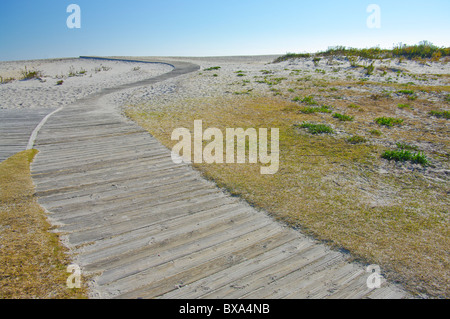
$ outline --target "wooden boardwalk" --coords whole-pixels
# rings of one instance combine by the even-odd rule
[[[82,267],[83,274],[95,275],[91,287],[94,298],[297,298],[403,298],[409,296],[396,286],[386,283],[379,289],[369,289],[366,283],[369,275],[363,266],[349,262],[345,254],[332,250],[273,220],[266,213],[257,211],[245,203],[224,193],[213,184],[200,177],[198,173],[186,164],[175,165],[171,160],[170,151],[144,130],[121,115],[104,101],[107,94],[133,86],[129,85],[107,90],[74,103],[50,117],[38,134],[35,146],[40,152],[32,166],[32,173],[40,203],[48,211],[49,217],[64,235],[65,242],[75,255],[75,262]],[[174,72],[133,85],[147,85],[196,70],[196,66],[176,63]]]
[[[0,162],[1,162],[15,154],[26,149],[31,135],[36,126],[40,123],[45,116],[53,111],[53,109],[2,109],[0,112]]]

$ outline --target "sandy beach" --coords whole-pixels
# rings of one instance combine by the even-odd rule
[[[395,59],[376,60],[374,64],[375,68],[387,70],[387,75],[380,72],[367,77],[363,68],[353,68],[349,61],[343,57],[329,61],[323,59],[316,65],[312,58],[298,59],[275,64],[271,63],[279,56],[245,56],[241,57],[208,57],[200,58],[166,57],[155,57],[156,60],[175,61],[184,61],[199,64],[202,70],[213,68],[213,70],[203,71],[160,83],[154,86],[138,88],[114,95],[114,102],[120,106],[143,103],[152,104],[152,101],[157,101],[159,106],[174,99],[184,99],[188,97],[212,97],[224,96],[237,92],[244,82],[238,80],[254,80],[251,87],[253,94],[263,94],[268,87],[259,80],[268,75],[288,80],[294,77],[298,80],[300,74],[309,81],[327,81],[364,79],[380,83],[414,84],[427,86],[448,85],[448,78],[442,76],[450,73],[450,65],[446,63],[431,62],[425,63],[410,61],[399,62]],[[0,85],[0,108],[5,109],[28,108],[51,108],[63,106],[108,87],[113,87],[121,84],[132,83],[171,71],[172,67],[165,64],[153,64],[82,59],[53,59],[43,60],[0,62],[0,76],[4,79],[15,79]],[[20,80],[24,70],[38,72],[39,77],[28,80]],[[242,78],[235,78],[238,71],[243,71]],[[432,100],[440,99],[431,94],[426,97]],[[369,65],[371,61],[361,60],[361,64]],[[371,88],[374,93],[380,92],[380,88]],[[280,84],[280,89],[286,86],[286,81]],[[145,57],[149,62],[153,58]],[[220,69],[214,70],[218,65]]]
[[[55,59],[47,60],[0,62],[0,76],[4,79],[15,79],[10,82],[0,85],[0,109],[30,108],[52,108],[67,105],[81,98],[97,92],[104,88],[112,87],[123,84],[136,82],[171,71],[173,67],[163,64],[154,64],[92,60],[86,59]],[[36,78],[25,80],[20,80],[25,70],[39,73]]]

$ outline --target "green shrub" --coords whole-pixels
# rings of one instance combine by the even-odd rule
[[[373,66],[373,62],[372,64],[366,67],[365,66],[366,74],[367,75],[369,76],[372,75],[375,69],[374,64]]]
[[[15,79],[11,77],[9,78],[4,78],[0,76],[0,84],[6,84],[11,82],[15,80]]]
[[[334,131],[330,126],[323,124],[317,124],[305,122],[298,127],[302,128],[306,128],[310,134],[330,134],[334,133]]]
[[[416,146],[411,145],[404,143],[396,143],[397,149],[402,150],[419,151],[419,148]]]
[[[310,96],[306,96],[302,98],[300,97],[296,97],[292,100],[296,102],[300,101],[309,105],[318,105],[318,102],[314,100],[314,98],[311,94]]]
[[[402,149],[399,149],[395,150],[390,150],[386,151],[382,154],[382,158],[386,159],[390,161],[395,160],[393,161],[398,161],[402,162],[409,161],[413,163],[421,164],[421,165],[425,166],[429,164],[429,162],[426,156],[422,153],[421,152],[413,153],[411,151]]]
[[[410,90],[400,90],[396,92],[399,93],[409,95],[413,95],[414,93],[414,91]]]
[[[219,66],[214,66],[216,67],[212,67],[204,69],[204,71],[207,71],[218,70],[222,68]]]
[[[429,113],[430,115],[435,117],[440,118],[450,119],[450,111],[430,111]]]
[[[369,134],[376,136],[381,136],[382,134],[382,132],[378,130],[374,129],[368,132],[371,133]]]
[[[405,121],[402,119],[387,117],[381,117],[376,119],[375,118],[375,122],[380,125],[391,127],[395,125],[400,125]]]
[[[278,63],[289,60],[294,59],[304,58],[308,58],[311,57],[311,54],[307,53],[304,54],[288,53],[287,54],[278,58],[273,61],[273,63]]]
[[[27,70],[27,68],[25,65],[25,69],[21,71],[22,75],[22,80],[36,79],[42,77],[42,72],[40,71],[31,71]]]
[[[354,117],[352,116],[350,116],[338,113],[336,113],[332,116],[335,118],[339,119],[341,121],[353,121],[354,119]]]

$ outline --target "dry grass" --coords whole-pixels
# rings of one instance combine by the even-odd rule
[[[35,149],[18,153],[0,164],[0,293],[0,299],[40,299],[87,298],[86,288],[71,290],[66,287],[66,280],[70,274],[65,271],[70,263],[66,248],[61,244],[58,235],[52,232],[44,211],[38,204],[34,196],[34,187],[30,173],[30,164],[37,152]]]
[[[306,85],[300,89],[304,96],[313,95],[321,105],[332,105],[334,111],[340,111],[355,117],[353,122],[342,122],[333,118],[331,114],[302,114],[302,104],[291,102],[298,88],[280,96],[235,96],[228,98],[218,98],[183,100],[159,111],[142,105],[128,108],[125,113],[170,148],[176,143],[170,140],[173,129],[183,127],[193,130],[194,120],[203,120],[203,128],[214,127],[221,129],[259,127],[280,129],[280,170],[276,175],[259,175],[260,164],[205,164],[195,165],[204,175],[234,195],[240,196],[256,207],[264,209],[281,221],[286,222],[335,247],[348,249],[356,259],[381,265],[388,279],[402,283],[410,292],[435,297],[449,297],[449,239],[448,198],[449,188],[448,181],[419,169],[407,170],[380,158],[386,143],[420,141],[433,143],[441,148],[430,148],[429,156],[448,154],[448,133],[445,120],[430,119],[427,113],[433,104],[419,100],[407,102],[414,107],[409,113],[398,109],[397,104],[403,102],[402,98],[394,100],[387,95],[374,99],[371,92],[348,90],[332,82],[333,94],[323,94],[323,85],[318,87]],[[323,136],[311,135],[295,126],[305,121],[332,125],[337,134]],[[373,122],[378,116],[405,116],[405,125],[398,128],[384,128]],[[355,135],[362,136],[370,142],[354,145],[348,142],[348,138]],[[375,128],[383,133],[381,137],[370,134]],[[448,155],[443,162],[433,162],[448,167]],[[351,102],[358,104],[359,108],[350,106]],[[334,98],[337,94],[347,98]]]

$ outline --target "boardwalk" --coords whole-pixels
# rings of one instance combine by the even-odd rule
[[[147,85],[196,70],[196,65],[179,63],[173,72],[147,81],[106,90],[77,102],[54,114],[39,131],[34,147],[40,151],[31,168],[40,203],[48,212],[50,220],[65,234],[64,239],[75,255],[75,262],[81,266],[84,274],[93,274],[92,297],[97,298],[400,298],[409,296],[395,286],[385,283],[381,289],[369,289],[366,283],[369,275],[361,265],[349,263],[345,254],[332,250],[275,221],[236,198],[229,196],[203,178],[187,164],[176,165],[171,160],[170,151],[140,127],[124,118],[106,102],[106,95],[129,87]]]
[[[52,109],[22,109],[18,110],[10,109],[2,109],[0,112],[0,162],[21,151],[25,150],[33,131],[45,116],[53,111]]]

